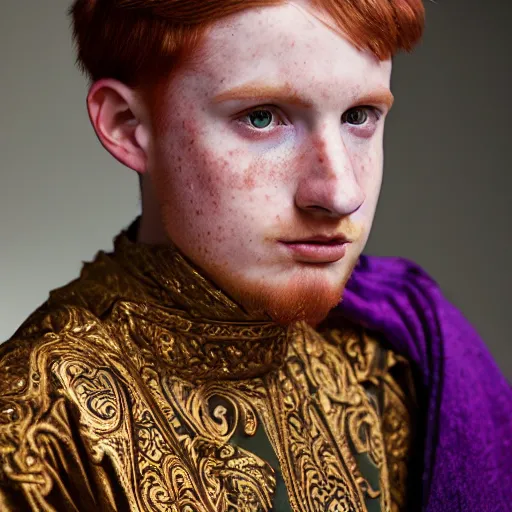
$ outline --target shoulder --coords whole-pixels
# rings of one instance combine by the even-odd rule
[[[51,488],[52,460],[73,446],[78,424],[80,400],[73,380],[81,373],[93,372],[115,356],[115,349],[107,328],[102,321],[84,308],[67,306],[51,308],[45,305],[29,317],[10,340],[0,345],[0,505],[5,498],[6,489],[24,489],[24,498],[29,487],[36,493]]]
[[[372,383],[378,385],[384,382],[388,383],[398,379],[402,385],[404,375],[409,376],[411,369],[408,359],[396,352],[383,336],[377,332],[370,330],[359,324],[350,321],[341,315],[339,311],[334,310],[329,317],[328,321],[322,328],[322,334],[329,343],[336,346],[341,352],[343,357],[354,370],[356,379],[360,383]],[[406,387],[408,392],[414,394],[414,391],[408,380]]]
[[[361,255],[347,285],[348,294],[354,293],[364,297],[370,294],[374,297],[384,298],[394,295],[406,294],[412,290],[418,291],[424,295],[440,295],[440,287],[436,281],[422,266],[411,260],[401,257],[385,257]]]
[[[86,308],[69,304],[50,306],[46,302],[32,314],[20,327],[11,339],[0,345],[0,400],[29,400],[33,404],[44,401],[44,395],[53,393],[59,386],[58,377],[62,366],[71,361],[78,363],[82,361],[92,365],[116,356],[120,349],[112,335],[110,323],[103,320]]]

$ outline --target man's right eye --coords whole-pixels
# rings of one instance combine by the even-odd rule
[[[278,116],[274,114],[273,109],[269,108],[259,108],[249,111],[243,115],[238,118],[244,124],[249,125],[250,128],[257,131],[265,131],[272,125],[274,121]]]

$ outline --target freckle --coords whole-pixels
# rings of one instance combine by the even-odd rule
[[[207,235],[210,235],[212,233],[209,231],[208,230]]]
[[[246,188],[252,188],[256,185],[255,184],[254,176],[250,175],[246,175],[246,176],[244,179],[244,184]]]

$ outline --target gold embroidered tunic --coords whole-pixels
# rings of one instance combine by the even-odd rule
[[[127,231],[116,237],[114,253],[100,252],[93,263],[85,264],[79,279],[51,293],[48,301],[29,317],[11,340],[0,347],[0,511],[49,511],[282,512],[363,512],[406,510],[408,461],[411,454],[415,401],[408,363],[365,330],[332,315],[317,331],[301,322],[284,328],[267,319],[256,320],[209,282],[174,247],[148,246],[132,242]]]

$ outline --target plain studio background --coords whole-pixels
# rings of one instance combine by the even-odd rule
[[[501,0],[441,0],[427,3],[427,24],[424,39],[413,55],[402,54],[395,58],[392,87],[396,102],[386,123],[384,184],[371,238],[365,252],[374,255],[407,257],[419,263],[438,281],[447,297],[459,307],[478,330],[509,380],[512,376],[511,325],[512,200],[511,146],[511,53],[510,27],[512,4]],[[78,276],[82,261],[90,261],[99,249],[111,249],[113,237],[139,213],[138,181],[134,172],[122,166],[101,147],[90,125],[85,107],[86,81],[75,68],[69,27],[65,12],[71,0],[34,1],[2,0],[0,23],[0,150],[1,160],[0,209],[0,340],[7,340],[23,320],[47,297],[48,292]]]

